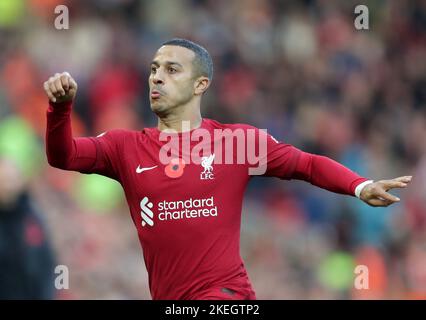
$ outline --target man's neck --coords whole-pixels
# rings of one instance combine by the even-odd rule
[[[158,126],[157,126],[160,131],[170,131],[183,132],[195,129],[201,126],[202,120],[199,108],[197,108],[194,110],[189,108],[185,110],[176,110],[176,111],[163,116],[159,116],[158,121]]]

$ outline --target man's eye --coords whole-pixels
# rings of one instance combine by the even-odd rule
[[[173,68],[169,68],[169,72],[171,73],[175,73],[177,70]]]
[[[155,67],[151,67],[151,73],[155,73],[156,72],[156,68]]]

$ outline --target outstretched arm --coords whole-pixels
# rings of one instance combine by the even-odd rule
[[[304,180],[309,182],[314,185],[328,190],[334,192],[356,196],[371,206],[387,206],[400,200],[387,192],[393,188],[405,188],[411,180],[411,176],[400,177],[392,180],[383,180],[375,182],[360,176],[341,164],[329,158],[322,156],[312,154],[301,151],[295,170],[293,173],[292,178]]]

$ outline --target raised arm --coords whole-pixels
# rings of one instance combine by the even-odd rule
[[[83,172],[89,172],[94,165],[96,160],[96,147],[93,141],[89,138],[73,138],[72,134],[70,114],[71,115],[72,104],[77,92],[77,84],[73,78],[66,72],[61,74],[57,73],[44,83],[44,89],[49,99],[49,106],[47,112],[46,151],[48,161],[51,166],[66,170],[71,170]]]

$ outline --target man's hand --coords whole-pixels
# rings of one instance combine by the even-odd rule
[[[413,176],[404,176],[389,180],[382,180],[366,185],[362,190],[359,198],[371,206],[378,207],[386,207],[396,202],[400,202],[399,198],[387,192],[389,190],[395,188],[405,188],[411,180]]]
[[[44,84],[44,89],[50,101],[54,103],[60,103],[73,101],[76,95],[77,89],[77,84],[73,78],[72,78],[68,72],[64,72],[60,74],[56,73],[53,77],[50,77]]]

